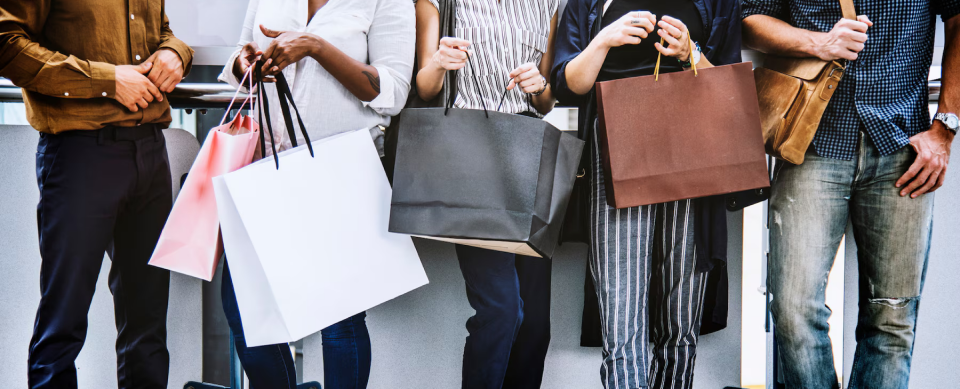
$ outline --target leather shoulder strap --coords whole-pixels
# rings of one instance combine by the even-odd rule
[[[857,16],[853,0],[840,0],[840,4],[842,13],[844,18],[853,20],[857,20]]]

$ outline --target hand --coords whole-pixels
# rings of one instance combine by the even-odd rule
[[[319,46],[322,45],[322,38],[313,34],[289,31],[285,32],[271,30],[261,25],[260,28],[263,34],[270,38],[274,38],[269,47],[263,52],[262,57],[266,59],[262,71],[264,76],[272,76],[278,74],[286,67],[314,54]]]
[[[170,49],[160,49],[155,52],[145,61],[153,64],[147,77],[159,90],[165,93],[170,93],[183,78],[184,70],[183,64],[179,54]]]
[[[819,33],[815,41],[814,53],[819,58],[826,61],[831,61],[839,59],[854,60],[858,59],[858,53],[862,51],[868,38],[866,32],[873,24],[866,15],[860,15],[856,21],[847,19],[842,19],[836,23],[832,30],[826,33]]]
[[[688,62],[693,49],[690,44],[689,33],[687,26],[678,19],[665,15],[657,24],[660,28],[657,32],[669,46],[665,47],[659,42],[654,43],[656,49],[665,56],[672,57],[677,59],[682,62]]]
[[[259,48],[256,42],[252,41],[243,46],[240,54],[235,61],[233,70],[234,74],[238,79],[242,79],[248,70],[250,66],[254,64],[259,60],[263,53]]]
[[[545,90],[546,86],[545,78],[541,74],[537,66],[532,63],[526,63],[511,71],[510,76],[511,80],[506,89],[511,90],[518,85],[519,85],[524,93],[531,94],[537,93]]]
[[[131,111],[136,112],[141,108],[146,108],[155,98],[159,101],[163,101],[163,96],[154,83],[144,75],[150,72],[153,66],[153,62],[144,62],[139,65],[126,65],[116,66],[115,70],[116,90],[115,99]]]
[[[434,63],[441,69],[448,71],[458,70],[464,67],[468,58],[468,54],[467,50],[471,44],[469,41],[451,37],[445,37],[440,40],[439,48],[434,54],[432,59]]]
[[[634,45],[639,44],[642,39],[646,39],[653,30],[656,22],[656,16],[646,11],[634,11],[626,14],[622,17],[601,30],[597,37],[599,42],[608,48],[617,47],[629,44]]]
[[[933,192],[943,185],[945,178],[954,134],[947,130],[940,121],[934,121],[930,129],[910,138],[911,145],[917,153],[916,159],[909,169],[896,183],[896,187],[900,188],[909,182],[907,186],[900,191],[900,196],[905,196],[909,194],[912,199],[927,193]]]

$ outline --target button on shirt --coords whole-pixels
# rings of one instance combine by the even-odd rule
[[[248,9],[237,50],[228,62],[219,79],[247,91],[233,73],[233,65],[243,46],[254,40],[262,51],[268,48],[273,39],[264,36],[258,26],[262,25],[276,31],[299,31],[317,35],[357,61],[369,64],[378,70],[380,81],[380,94],[370,102],[362,102],[311,57],[306,57],[282,71],[290,86],[292,94],[312,141],[337,134],[362,129],[370,131],[373,138],[379,143],[383,136],[379,126],[389,126],[392,116],[397,115],[404,106],[409,92],[413,66],[416,39],[414,6],[410,0],[375,0],[358,2],[343,0],[331,0],[317,11],[312,19],[308,19],[308,0],[250,0]],[[271,118],[274,135],[280,150],[288,149],[291,145],[281,114],[272,114]],[[269,107],[275,110],[280,107],[276,87],[268,83],[264,90],[269,100]],[[298,145],[303,145],[304,141],[297,128]]]
[[[928,76],[933,54],[936,14],[946,20],[960,13],[960,0],[859,0],[855,2],[857,14],[868,16],[875,24],[867,30],[868,39],[857,60],[851,62],[824,114],[813,142],[815,152],[822,157],[847,160],[854,159],[857,148],[860,123],[864,126],[869,139],[883,155],[889,155],[908,145],[910,137],[928,129],[930,124],[928,105]],[[742,4],[742,16],[765,15],[778,18],[798,28],[828,33],[842,17],[839,1],[785,0],[744,0]]]
[[[0,0],[0,76],[7,78],[23,89],[29,123],[38,131],[56,133],[71,130],[95,130],[110,124],[128,126],[143,123],[169,124],[171,120],[168,100],[155,101],[137,112],[130,111],[114,99],[116,91],[115,65],[137,65],[160,49],[171,49],[179,55],[188,72],[194,51],[173,35],[164,11],[164,0]]]

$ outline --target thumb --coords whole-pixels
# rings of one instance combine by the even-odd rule
[[[149,73],[150,69],[152,68],[153,64],[152,62],[144,62],[139,65],[137,65],[135,69],[141,74],[145,74]]]
[[[859,21],[866,24],[870,27],[874,26],[873,25],[873,22],[869,20],[869,18],[865,15],[862,15],[858,16],[858,21]]]
[[[277,31],[264,27],[266,26],[260,25],[259,27],[264,35],[271,38],[276,38],[282,33]]]

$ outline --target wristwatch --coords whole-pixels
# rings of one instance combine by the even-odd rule
[[[539,91],[535,92],[532,93],[533,96],[539,96],[543,94],[546,90],[547,86],[547,82],[544,76],[541,75],[541,77],[543,85],[542,87]]]
[[[687,61],[679,61],[682,68],[689,68],[696,64],[700,63],[701,55],[701,50],[699,44],[696,42],[694,42],[693,50],[691,50],[690,56]]]
[[[947,130],[951,132],[956,135],[960,126],[960,119],[956,114],[950,113],[937,113],[934,118],[934,120],[938,120],[942,122]]]

